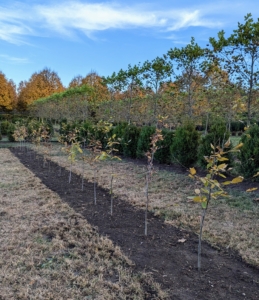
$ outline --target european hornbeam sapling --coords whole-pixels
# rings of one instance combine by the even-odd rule
[[[157,143],[163,140],[163,137],[160,129],[156,129],[156,131],[151,137],[151,146],[150,151],[147,152],[146,155],[148,159],[147,171],[146,176],[146,201],[145,220],[145,234],[147,237],[147,227],[148,223],[147,218],[149,202],[149,182],[150,182],[153,171],[153,162],[155,153],[158,149]]]
[[[200,221],[200,228],[198,250],[198,269],[200,272],[201,266],[201,250],[202,234],[204,222],[209,203],[210,203],[211,199],[216,199],[223,196],[227,196],[227,194],[223,187],[230,184],[235,184],[239,183],[243,181],[243,177],[239,176],[229,181],[220,182],[215,178],[219,176],[223,178],[227,177],[223,174],[230,170],[227,163],[228,159],[224,155],[230,152],[238,152],[241,147],[242,147],[242,143],[239,144],[232,149],[225,151],[224,148],[229,148],[230,144],[230,139],[225,143],[223,149],[219,146],[215,147],[215,146],[211,144],[212,151],[210,156],[205,157],[207,164],[207,174],[204,178],[197,175],[195,168],[189,168],[189,177],[197,180],[201,182],[202,186],[200,189],[196,188],[194,193],[197,195],[188,198],[192,200],[201,204],[202,209],[202,213]]]

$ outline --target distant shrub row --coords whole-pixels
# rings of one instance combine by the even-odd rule
[[[201,166],[205,166],[206,164],[204,157],[210,155],[212,149],[211,148],[210,144],[217,144],[226,142],[229,137],[229,133],[226,133],[225,125],[216,123],[215,125],[211,127],[211,132],[202,138],[201,135],[196,129],[192,122],[187,121],[180,127],[173,131],[166,128],[162,129],[163,140],[158,143],[158,148],[154,158],[157,162],[169,164],[172,163],[178,163],[186,167],[193,165],[198,162]],[[108,138],[116,133],[116,138],[120,139],[120,144],[116,146],[118,151],[117,153],[126,157],[137,158],[143,158],[145,154],[150,148],[151,137],[155,132],[155,126],[147,126],[139,127],[125,123],[119,123],[113,126],[107,134],[100,124],[94,125],[88,122],[81,123],[70,123],[62,122],[60,131],[61,135],[65,136],[76,129],[78,136],[77,140],[88,145],[92,136],[97,140],[101,141],[103,149],[105,149]]]
[[[52,123],[47,121],[41,122],[43,121],[38,121],[34,119],[28,118],[14,118],[9,121],[7,119],[0,121],[0,140],[4,134],[5,135],[7,136],[10,142],[14,142],[15,140],[13,136],[16,126],[21,125],[26,126],[28,135],[27,140],[30,140],[30,135],[32,134],[33,130],[38,130],[41,125],[44,125],[51,135],[54,132]]]

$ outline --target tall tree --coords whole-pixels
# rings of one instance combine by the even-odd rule
[[[151,61],[152,62],[148,61],[144,62],[143,67],[143,77],[144,81],[152,96],[154,103],[153,113],[153,117],[155,124],[157,121],[157,107],[159,99],[161,95],[160,90],[161,92],[161,88],[165,82],[169,82],[171,79],[172,69],[172,65],[170,61],[168,61],[166,56],[164,57],[158,57]]]
[[[59,77],[56,72],[52,71],[46,68],[41,71],[34,73],[28,81],[24,81],[19,84],[18,91],[18,106],[24,108],[25,108],[34,101],[38,99],[46,97],[52,95],[52,94],[61,92],[65,90],[64,86],[63,86]]]
[[[194,111],[193,111],[195,103],[195,94],[197,90],[201,85],[196,83],[197,79],[201,80],[207,67],[210,63],[210,57],[207,48],[202,48],[196,43],[194,38],[192,37],[190,43],[186,47],[170,49],[168,52],[168,55],[176,66],[174,74],[176,80],[181,86],[181,90],[186,94],[187,100],[187,112],[189,117],[193,117]]]
[[[0,109],[6,111],[14,109],[16,104],[16,87],[13,81],[12,80],[8,80],[4,74],[0,70]]]
[[[93,103],[98,103],[103,101],[108,100],[108,96],[109,94],[108,89],[102,77],[99,76],[96,71],[92,71],[84,77],[80,75],[74,77],[69,84],[69,88],[78,87],[78,86],[87,85],[93,88],[93,92],[91,96],[89,98],[88,96],[88,101],[92,102]]]
[[[249,125],[252,118],[252,107],[255,100],[255,96],[258,91],[259,69],[259,17],[255,23],[251,14],[247,14],[244,18],[244,24],[238,23],[238,27],[227,39],[223,30],[218,33],[218,39],[214,38],[210,38],[210,42],[214,50],[218,56],[219,61],[222,65],[222,68],[232,77],[232,81],[238,83],[244,90],[246,95],[247,115],[247,121]]]

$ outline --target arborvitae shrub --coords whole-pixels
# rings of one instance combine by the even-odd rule
[[[172,156],[172,161],[177,162],[181,164],[186,167],[188,167],[195,163],[197,159],[197,151],[199,143],[200,133],[195,129],[195,125],[191,122],[187,120],[182,126],[177,128],[175,132],[175,135],[173,139],[173,142],[170,148],[171,158]]]
[[[170,148],[173,142],[174,134],[174,132],[167,129],[162,129],[163,140],[157,143],[158,149],[155,154],[154,156],[155,160],[159,162],[160,163],[164,163],[168,164],[171,163],[171,157]]]
[[[150,149],[151,145],[151,137],[155,132],[156,129],[155,126],[143,126],[140,133],[137,146],[137,158],[142,158],[144,157],[146,152]]]
[[[246,178],[250,178],[254,176],[259,170],[259,126],[256,124],[250,127],[241,137],[241,141],[244,145],[240,148],[240,152],[238,156],[238,157],[240,161],[240,164],[238,164],[238,170],[242,176]],[[259,177],[254,177],[254,180],[259,181]]]
[[[8,130],[11,123],[7,120],[3,120],[0,124],[0,128],[1,132],[2,135],[6,135],[8,134]]]
[[[8,129],[7,133],[8,139],[10,142],[15,142],[15,138],[13,136],[15,128],[15,125],[12,123],[10,123]]]
[[[63,137],[62,141],[65,142],[70,142],[64,137],[68,136],[69,133],[74,131],[76,128],[78,131],[77,136],[77,140],[81,140],[80,139],[79,129],[81,126],[80,122],[73,122],[65,123],[67,122],[63,122],[60,124],[60,128],[59,132]],[[48,125],[46,124],[45,124],[46,126]]]
[[[127,131],[128,124],[125,122],[120,122],[122,123],[117,123],[117,125],[113,127],[111,131],[111,135],[116,135],[116,140],[120,139],[120,144],[118,144],[114,145],[114,148],[118,150],[117,154],[123,154],[123,144],[125,143],[124,138],[126,129]]]
[[[122,139],[123,155],[127,157],[136,158],[137,156],[137,151],[138,141],[140,134],[141,128],[134,125],[130,125],[125,128],[124,135]]]
[[[232,121],[230,125],[230,128],[231,132],[242,131],[244,131],[245,124],[244,122],[236,121]]]
[[[79,129],[79,141],[81,142],[85,142],[86,144],[86,146],[89,142],[89,134],[93,132],[93,124],[89,121],[84,121],[81,125]]]
[[[198,150],[198,163],[200,166],[205,168],[207,165],[207,163],[203,156],[210,156],[213,149],[211,148],[211,144],[214,146],[218,146],[222,147],[224,144],[229,138],[230,134],[226,129],[226,125],[223,121],[219,120],[218,121],[214,121],[210,128],[210,132],[205,136],[202,137]],[[231,166],[233,160],[232,157],[231,153],[227,153],[229,154],[226,156],[229,160],[227,163]]]

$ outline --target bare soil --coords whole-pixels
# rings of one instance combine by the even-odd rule
[[[148,236],[144,236],[144,211],[133,206],[129,203],[118,198],[114,199],[114,207],[113,216],[110,215],[110,195],[108,191],[98,186],[97,193],[97,205],[94,205],[93,196],[93,183],[85,181],[84,192],[81,188],[81,177],[73,173],[72,182],[68,184],[68,171],[61,166],[61,177],[59,175],[60,166],[53,162],[50,163],[50,169],[47,167],[43,168],[43,157],[37,153],[38,159],[32,159],[32,156],[17,149],[11,150],[20,160],[29,169],[50,189],[59,195],[59,197],[97,229],[100,235],[106,236],[119,246],[126,256],[135,263],[134,272],[144,271],[150,273],[163,289],[168,291],[169,299],[181,299],[185,300],[202,299],[259,299],[259,270],[244,263],[240,257],[233,251],[211,246],[204,241],[202,247],[202,269],[200,274],[197,269],[197,255],[198,237],[191,232],[177,228],[165,223],[162,219],[149,212]],[[152,296],[153,290],[149,289],[149,299],[157,299],[157,294]]]

